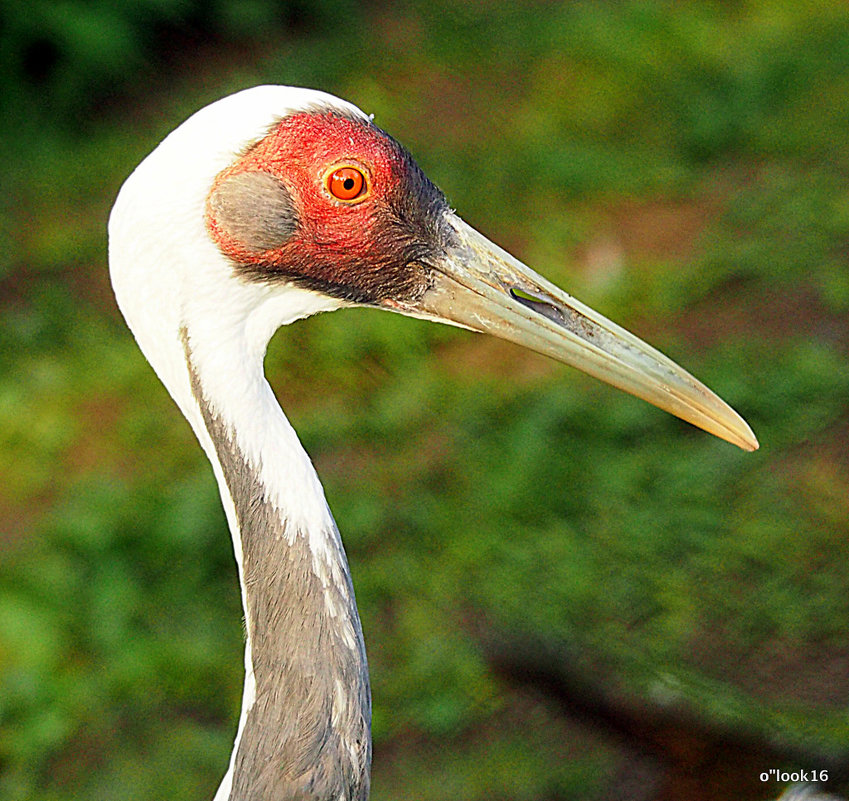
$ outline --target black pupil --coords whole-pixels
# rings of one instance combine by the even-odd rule
[[[349,177],[343,180],[343,184],[344,188],[349,191],[353,188],[355,183],[353,178]]]

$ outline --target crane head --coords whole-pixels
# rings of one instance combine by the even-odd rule
[[[275,327],[314,312],[349,305],[365,305],[492,334],[572,365],[749,451],[759,447],[746,422],[714,393],[657,350],[562,291],[463,222],[403,147],[354,107],[326,94],[283,87],[256,87],[206,107],[170,135],[125,184],[110,221],[110,243],[139,237],[129,231],[128,218],[146,217],[148,225],[173,228],[173,219],[184,221],[191,234],[185,242],[162,246],[170,262],[179,263],[178,275],[163,275],[163,281],[180,284],[162,300],[177,317],[196,316],[197,297],[207,297],[207,312],[249,317],[260,306],[275,313],[259,315],[265,343]],[[125,280],[110,253],[114,283],[121,307],[145,350],[140,324],[133,325],[132,281]],[[157,191],[156,209],[139,210],[137,200]]]
[[[445,222],[448,209],[443,194],[429,181],[403,147],[369,121],[324,106],[286,117],[217,176],[207,200],[206,221],[210,235],[244,278],[267,283],[288,282],[354,303],[377,305],[392,299],[420,299],[431,280],[431,267],[450,244],[450,231]]]

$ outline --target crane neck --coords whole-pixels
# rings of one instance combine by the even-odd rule
[[[247,359],[245,353],[220,353],[212,360],[193,352],[192,331],[184,327],[181,332],[192,392],[205,430],[197,432],[214,466],[234,541],[246,620],[246,681],[238,733],[229,769],[214,801],[243,801],[247,799],[313,799],[317,801],[364,801],[368,797],[371,750],[369,682],[363,638],[345,553],[315,471],[264,378],[261,356]],[[238,395],[219,391],[224,386],[238,387]],[[227,365],[226,383],[216,372]]]

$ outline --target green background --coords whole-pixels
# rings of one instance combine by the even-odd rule
[[[274,337],[266,368],[283,406],[313,457],[346,543],[368,645],[374,696],[374,800],[774,799],[786,784],[759,774],[770,769],[829,770],[831,791],[849,793],[849,369],[849,7],[825,0],[740,2],[269,2],[5,0],[0,5],[0,610],[0,799],[211,799],[227,763],[238,716],[242,679],[242,616],[230,541],[210,469],[187,426],[135,346],[113,303],[106,267],[105,222],[117,189],[136,163],[192,111],[233,90],[266,82],[318,87],[355,102],[406,145],[466,220],[569,291],[665,351],[716,390],[748,419],[763,445],[750,455],[558,364],[496,340],[372,311],[344,311],[299,323]]]

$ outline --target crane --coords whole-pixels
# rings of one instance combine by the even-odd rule
[[[214,801],[363,801],[368,797],[371,756],[371,702],[365,649],[351,578],[341,539],[313,466],[264,377],[263,356],[274,330],[310,315],[356,305],[376,308],[492,334],[570,364],[749,451],[759,447],[745,421],[718,397],[664,355],[562,291],[463,222],[406,150],[354,105],[316,90],[271,85],[249,88],[204,107],[175,129],[140,163],[121,188],[109,218],[109,265],[116,300],[142,351],[192,427],[212,465],[231,532],[246,619],[245,676],[241,712],[230,762]]]

